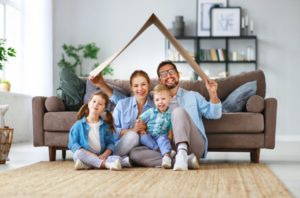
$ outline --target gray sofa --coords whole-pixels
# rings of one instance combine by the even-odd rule
[[[257,90],[256,95],[250,97],[244,110],[240,112],[233,112],[223,113],[222,118],[218,120],[208,120],[204,119],[204,123],[209,142],[208,147],[210,151],[250,152],[250,156],[251,162],[259,163],[260,149],[263,148],[273,149],[275,145],[276,119],[277,109],[277,100],[274,98],[265,98],[266,92],[266,85],[264,73],[260,70],[244,73],[226,78],[217,80],[218,84],[218,95],[223,102],[230,93],[243,84],[251,81],[256,80],[257,84]],[[62,103],[56,96],[50,97],[35,96],[32,101],[33,119],[33,132],[34,146],[47,146],[49,149],[49,160],[52,161],[56,160],[56,151],[61,149],[65,159],[67,149],[69,129],[76,120],[75,116],[77,112],[69,111],[65,111]],[[202,81],[184,81],[180,81],[180,86],[186,89],[196,91],[200,93],[208,99],[208,94],[206,90],[205,85]],[[111,86],[124,92],[130,94],[129,82],[126,80],[109,80],[108,82]],[[153,87],[157,82],[155,79],[152,84]]]

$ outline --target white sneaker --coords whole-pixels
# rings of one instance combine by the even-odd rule
[[[128,156],[124,157],[123,157],[121,161],[121,163],[122,167],[128,167],[128,168],[132,167],[132,165]]]
[[[76,170],[86,170],[91,168],[91,167],[81,161],[82,160],[77,159],[75,163],[74,168]]]
[[[188,170],[188,159],[187,152],[184,150],[179,150],[176,156],[175,157],[175,162],[173,170],[178,171],[183,171]]]
[[[171,167],[171,163],[172,161],[170,157],[168,156],[164,156],[162,159],[162,165],[161,166],[166,169],[170,169]]]
[[[198,160],[196,156],[195,156],[193,152],[192,154],[188,155],[188,168],[191,169],[200,169],[200,165]]]
[[[122,169],[121,162],[119,159],[116,159],[116,160],[112,162],[107,162],[106,160],[105,164],[105,168],[109,169],[110,170],[120,170]]]

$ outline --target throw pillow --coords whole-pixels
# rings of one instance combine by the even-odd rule
[[[252,96],[256,94],[257,88],[257,82],[255,81],[250,81],[252,82],[248,82],[235,89],[225,100],[222,104],[223,112],[239,112],[244,111],[247,100]]]
[[[257,95],[252,95],[254,96],[251,96],[248,100],[246,104],[246,108],[247,112],[259,113],[263,111],[264,109],[264,100],[261,96]]]
[[[63,102],[67,111],[76,111],[81,107],[83,103],[83,99],[85,92],[85,82],[78,77],[73,71],[67,68],[63,68],[60,73],[60,82],[59,86],[57,90],[57,95]]]
[[[47,111],[49,112],[53,112],[64,111],[65,109],[65,108],[64,104],[62,100],[55,96],[50,96],[52,97],[47,97],[46,101],[45,102],[45,106]]]

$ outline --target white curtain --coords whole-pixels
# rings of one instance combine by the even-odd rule
[[[5,15],[4,19],[5,23],[3,24],[5,33],[1,35],[7,39],[7,46],[15,48],[17,53],[15,58],[9,58],[9,61],[5,65],[5,69],[1,76],[12,83],[11,91],[15,93],[21,93],[34,96],[37,95],[42,95],[49,96],[53,94],[53,79],[52,56],[52,41],[53,43],[52,34],[52,0],[31,0],[27,1],[11,0],[0,0],[0,3],[6,4],[4,15]]]
[[[21,73],[19,84],[20,88],[20,92],[34,96],[40,95],[43,96],[49,96],[53,95],[53,57],[52,53],[53,47],[52,15],[52,0],[31,0],[29,1],[23,1],[23,42],[24,40],[23,49],[23,71],[20,71]]]

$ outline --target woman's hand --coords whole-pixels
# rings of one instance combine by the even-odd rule
[[[107,97],[111,97],[113,94],[113,90],[105,81],[103,77],[102,72],[99,75],[95,76],[90,76],[88,77],[92,84],[100,89],[107,95],[109,96]]]
[[[142,134],[146,133],[147,126],[141,119],[137,119],[134,127],[134,131],[138,132],[138,133]]]
[[[101,72],[100,74],[94,77],[95,76],[89,76],[88,78],[92,83],[93,84],[98,87],[99,84],[101,88],[101,84],[102,86],[105,82],[103,78],[103,76]]]

